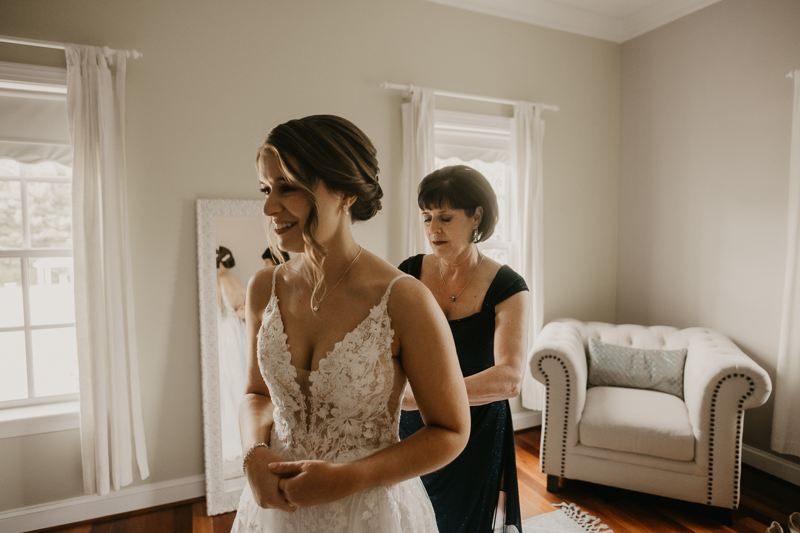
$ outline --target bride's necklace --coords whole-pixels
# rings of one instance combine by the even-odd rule
[[[441,269],[441,261],[438,266],[441,279],[449,296],[450,296],[452,302],[455,302],[457,297],[461,295],[469,284],[476,273],[482,261],[484,256],[478,251],[480,257],[478,263],[475,268],[472,274],[462,289],[457,295],[453,296],[450,292],[448,287],[443,277]]]
[[[351,268],[363,251],[363,247],[359,244],[359,252],[351,262],[345,271],[335,285],[330,290],[326,291],[324,295],[319,299],[317,300],[312,292],[311,304],[312,302],[312,311],[317,312],[322,301],[337,288]],[[301,274],[296,269],[290,269],[299,274]]]

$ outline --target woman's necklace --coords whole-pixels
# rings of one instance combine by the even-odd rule
[[[465,289],[469,284],[476,273],[483,259],[483,255],[478,251],[480,257],[478,263],[469,279],[462,289],[457,295],[453,296],[450,292],[448,287],[443,277],[441,269],[441,261],[438,266],[439,268],[440,277],[452,302],[455,302],[457,297],[461,295]]]
[[[321,299],[315,301],[315,297],[313,293],[311,298],[312,308],[314,312],[317,312],[322,301],[331,293],[335,290],[344,278],[363,251],[363,247],[359,244],[359,251],[355,258],[351,262],[343,274],[333,288],[326,292]],[[301,274],[296,269],[290,269],[299,274]]]

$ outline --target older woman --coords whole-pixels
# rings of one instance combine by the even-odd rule
[[[519,393],[525,359],[529,305],[526,282],[509,267],[498,263],[481,254],[476,244],[491,237],[498,218],[496,196],[483,174],[467,166],[450,166],[430,173],[419,186],[418,202],[433,254],[409,257],[399,268],[421,280],[431,292],[447,318],[453,334],[471,408],[471,434],[465,450],[450,465],[421,477],[433,504],[439,529],[444,533],[492,532],[496,519],[503,527],[513,525],[521,531],[512,419],[507,399]],[[400,428],[401,439],[408,437],[424,427],[423,418],[417,409],[412,385],[406,391]]]

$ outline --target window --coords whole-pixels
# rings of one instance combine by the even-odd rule
[[[452,165],[466,165],[476,169],[485,176],[492,186],[498,199],[499,220],[491,239],[478,244],[482,253],[501,264],[508,264],[516,269],[516,250],[511,235],[512,197],[514,174],[511,140],[511,118],[440,110],[435,110],[435,165],[437,169]]]
[[[64,69],[51,69],[0,63],[0,173],[0,437],[12,436],[77,427],[78,377],[72,252],[71,167],[65,96],[66,74]]]

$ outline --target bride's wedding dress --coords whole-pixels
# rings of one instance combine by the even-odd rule
[[[226,463],[226,472],[231,469],[234,474],[240,472],[242,449],[239,429],[238,414],[239,402],[244,392],[246,369],[246,326],[233,307],[226,293],[223,282],[218,284],[221,295],[221,307],[218,307],[218,350],[220,385],[220,409],[223,458]],[[229,462],[235,462],[234,469],[228,468]]]
[[[347,462],[368,456],[399,441],[398,428],[401,402],[406,380],[391,353],[393,333],[387,305],[392,286],[399,277],[392,280],[380,301],[363,321],[330,351],[313,372],[291,365],[291,357],[275,290],[275,278],[273,274],[272,296],[264,312],[262,325],[258,335],[258,363],[275,405],[273,426],[270,438],[270,449],[287,461],[317,459],[337,463]],[[436,532],[437,528],[432,506],[420,479],[413,478],[398,484],[365,490],[331,503],[299,509],[292,513],[274,509],[262,509],[255,502],[248,484],[244,489],[233,528],[233,533],[268,532]]]

